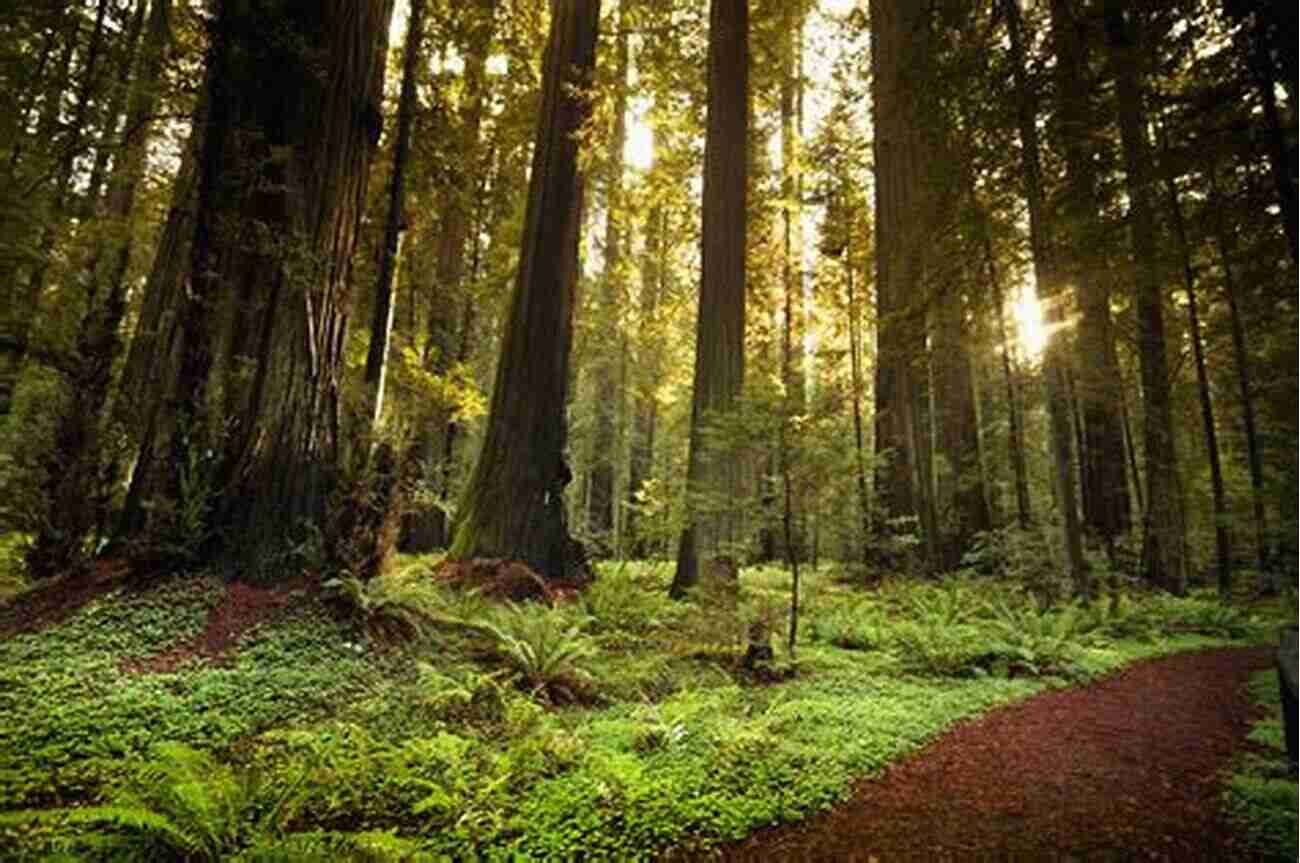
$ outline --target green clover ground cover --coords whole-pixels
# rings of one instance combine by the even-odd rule
[[[195,661],[171,673],[123,673],[122,662],[158,654],[198,632],[222,588],[208,579],[174,580],[149,591],[105,597],[54,629],[0,642],[0,841],[33,860],[60,850],[80,859],[188,859],[200,845],[218,857],[301,859],[308,847],[341,859],[649,858],[673,846],[703,847],[835,804],[857,780],[931,740],[959,719],[1153,655],[1256,636],[1263,624],[1209,600],[1134,600],[1118,611],[1032,610],[1010,584],[969,579],[936,585],[898,582],[869,595],[820,574],[809,581],[807,623],[797,662],[783,658],[766,686],[737,669],[738,633],[782,602],[782,581],[775,570],[746,572],[736,613],[664,599],[665,566],[610,566],[587,600],[540,614],[418,592],[425,617],[443,624],[400,648],[367,642],[365,622],[341,623],[305,596],[290,615],[258,629],[224,666]],[[205,776],[208,784],[178,779],[161,794],[158,777]],[[555,692],[590,696],[566,707]],[[1029,625],[1030,636],[1008,630],[1008,620]],[[86,802],[113,806],[69,811]]]

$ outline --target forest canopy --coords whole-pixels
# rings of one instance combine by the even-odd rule
[[[827,2],[624,0],[194,3],[187,0],[69,0],[6,7],[0,22],[0,531],[23,579],[83,572],[99,557],[126,558],[149,572],[212,566],[256,582],[309,570],[371,578],[399,551],[448,550],[450,558],[519,560],[546,580],[586,582],[594,559],[674,559],[674,594],[735,563],[844,561],[866,573],[1000,569],[1016,553],[1045,560],[1042,590],[1089,599],[1116,573],[1180,594],[1197,582],[1228,590],[1237,572],[1267,591],[1295,578],[1297,523],[1296,31],[1294,10],[1275,0]]]

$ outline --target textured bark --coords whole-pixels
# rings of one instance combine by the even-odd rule
[[[169,450],[176,398],[174,390],[180,363],[180,318],[185,298],[182,284],[189,267],[198,189],[197,158],[205,122],[201,106],[192,119],[192,128],[172,190],[172,199],[144,287],[140,311],[117,391],[113,415],[122,426],[137,435],[137,455],[123,509],[115,532],[118,540],[126,540],[142,531],[147,520],[142,504],[167,487],[165,460],[154,457]]]
[[[199,171],[197,214],[185,304],[181,318],[182,344],[170,458],[170,503],[184,503],[186,471],[199,470],[215,494],[209,527],[232,540],[219,549],[229,561],[267,566],[307,529],[322,529],[325,504],[338,464],[338,388],[348,309],[348,271],[364,202],[369,163],[379,136],[379,106],[392,5],[388,0],[316,3],[301,1],[254,9],[242,4],[222,4],[213,25],[204,98],[207,108]],[[207,333],[212,321],[230,320],[230,337],[219,359]]]
[[[1096,89],[1089,74],[1088,49],[1094,40],[1085,8],[1068,0],[1051,0],[1051,39],[1056,61],[1059,137],[1065,161],[1067,182],[1061,202],[1063,217],[1072,230],[1065,238],[1061,273],[1075,287],[1079,308],[1077,331],[1078,361],[1077,393],[1082,411],[1082,442],[1079,455],[1085,526],[1108,547],[1130,527],[1131,511],[1123,457],[1123,434],[1118,411],[1120,382],[1111,320],[1109,286],[1091,251],[1104,245],[1097,216],[1101,209],[1094,166],[1095,148],[1089,145],[1096,122],[1089,95]]]
[[[423,36],[425,0],[411,0],[405,41],[395,140],[393,146],[393,166],[390,180],[379,275],[375,293],[365,374],[365,381],[369,395],[368,430],[372,434],[380,427],[384,405],[384,395],[396,292],[395,278],[402,235],[405,230],[405,190],[412,131],[417,105],[416,87]]]
[[[623,210],[623,151],[626,139],[626,118],[628,91],[629,45],[626,9],[630,0],[621,0],[617,17],[616,52],[613,109],[613,125],[610,136],[606,185],[606,228],[604,242],[604,275],[598,313],[602,331],[607,335],[621,332],[617,322],[626,291],[622,271],[623,222],[627,217]],[[614,500],[615,460],[618,453],[616,419],[623,386],[611,350],[606,345],[594,364],[593,373],[596,378],[596,417],[589,503],[587,514],[588,529],[596,538],[599,552],[611,551],[615,524]]]
[[[743,388],[745,369],[746,256],[749,35],[747,0],[711,0],[707,79],[708,92],[702,214],[701,271],[687,481],[687,511],[671,592],[677,597],[699,582],[700,566],[711,566],[710,559],[726,555],[743,539],[741,519],[736,509],[744,486],[740,464],[705,434],[708,425],[731,409]]]
[[[519,559],[549,577],[579,576],[582,562],[565,522],[564,489],[571,477],[564,455],[566,440],[565,421],[584,185],[578,166],[576,133],[584,127],[592,108],[585,94],[594,70],[599,0],[553,0],[551,25],[543,71],[542,95],[518,271],[505,328],[484,441],[459,514],[451,555],[458,557],[486,556]]]
[[[871,3],[872,53],[872,98],[876,121],[873,145],[875,179],[877,344],[875,382],[875,448],[878,467],[874,485],[879,516],[873,521],[880,530],[888,519],[919,515],[913,483],[913,405],[919,397],[915,380],[913,355],[919,341],[915,319],[908,314],[907,301],[920,283],[919,259],[912,247],[918,244],[907,218],[917,210],[917,188],[922,152],[917,128],[918,100],[910,85],[909,69],[919,69],[917,38],[924,25],[922,5],[875,0]]]
[[[1145,63],[1138,28],[1130,18],[1140,14],[1118,0],[1106,0],[1104,6],[1107,44],[1115,87],[1129,205],[1128,222],[1134,259],[1135,297],[1143,403],[1143,428],[1147,495],[1147,507],[1143,549],[1143,573],[1150,581],[1178,594],[1186,590],[1184,518],[1172,416],[1170,377],[1166,352],[1164,315],[1153,207],[1153,174],[1148,143],[1142,89],[1142,69]]]
[[[1018,122],[1025,193],[1029,212],[1030,234],[1036,289],[1046,309],[1059,309],[1059,303],[1051,302],[1063,287],[1053,259],[1044,206],[1037,125],[1038,115],[1036,100],[1027,80],[1025,50],[1020,11],[1017,0],[1004,0],[1017,96]],[[1064,351],[1057,338],[1047,345],[1044,358],[1047,386],[1056,495],[1062,518],[1063,539],[1068,574],[1078,594],[1087,600],[1091,593],[1090,579],[1083,555],[1071,453],[1071,427]],[[1061,316],[1057,310],[1049,318],[1049,325]]]

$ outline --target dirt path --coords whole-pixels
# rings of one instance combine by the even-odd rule
[[[1219,816],[1220,771],[1242,745],[1254,712],[1241,690],[1251,673],[1272,664],[1267,649],[1220,649],[1144,662],[1086,687],[1051,692],[963,724],[876,778],[861,784],[850,801],[832,811],[792,826],[768,828],[715,854],[728,861],[940,861],[944,860],[1231,861],[1251,859]]]

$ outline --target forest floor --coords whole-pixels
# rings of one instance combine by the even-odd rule
[[[196,859],[185,832],[214,837],[210,860],[277,852],[275,859],[302,860],[305,843],[327,843],[323,859],[755,859],[770,860],[1119,859],[1214,860],[1296,859],[1296,782],[1278,772],[1282,736],[1267,644],[1295,614],[1294,600],[1224,603],[1205,590],[1180,598],[1134,590],[1113,604],[1040,606],[1021,584],[967,574],[935,581],[893,576],[867,586],[850,570],[827,567],[803,576],[799,649],[755,670],[741,660],[755,622],[782,620],[789,601],[790,574],[772,567],[746,568],[730,605],[705,592],[682,603],[667,598],[673,567],[667,562],[607,563],[594,585],[559,602],[505,603],[449,586],[435,557],[402,561],[392,572],[351,588],[296,573],[263,588],[202,574],[149,579],[112,563],[30,590],[0,608],[0,860],[121,859],[133,849],[150,861]],[[381,840],[396,848],[388,857],[341,854]],[[182,832],[145,828],[180,823]]]
[[[1151,659],[1082,687],[1047,692],[962,724],[877,777],[859,784],[850,802],[798,824],[770,828],[715,852],[724,860],[1115,860],[1222,861],[1259,859],[1241,841],[1222,813],[1222,772],[1242,749],[1252,720],[1261,711],[1249,701],[1244,687],[1252,672],[1271,667],[1271,651],[1259,648],[1230,648]]]

